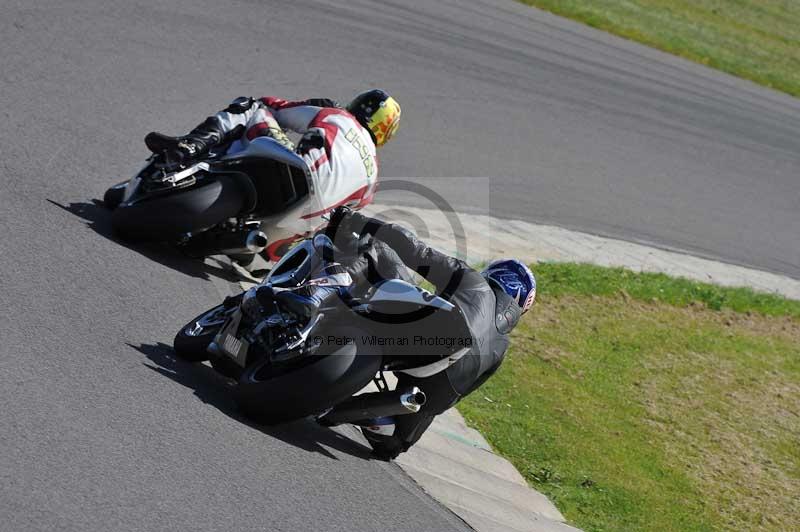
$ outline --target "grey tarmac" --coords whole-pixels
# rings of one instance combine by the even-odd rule
[[[191,262],[159,246],[129,247],[111,238],[108,213],[89,200],[101,197],[107,186],[131,175],[146,155],[141,139],[149,130],[182,133],[238,95],[329,96],[344,99],[366,86],[389,87],[404,107],[404,123],[395,141],[381,154],[382,174],[428,182],[427,176],[490,177],[489,212],[496,216],[550,224],[680,250],[800,278],[798,163],[800,105],[796,100],[505,0],[269,1],[194,2],[2,0],[0,23],[0,211],[2,275],[0,279],[0,427],[0,530],[465,530],[465,524],[429,498],[395,466],[366,460],[366,449],[356,441],[303,423],[266,431],[242,422],[233,410],[224,383],[207,370],[176,363],[168,347],[177,328],[220,298],[217,283],[234,280],[218,264]],[[465,213],[487,201],[467,185],[447,187],[447,200]]]

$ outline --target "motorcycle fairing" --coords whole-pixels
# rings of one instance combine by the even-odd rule
[[[234,143],[225,155],[221,158],[222,162],[230,163],[248,158],[263,158],[280,162],[303,172],[308,186],[308,194],[305,198],[293,205],[288,210],[264,217],[265,225],[270,228],[269,238],[272,242],[302,235],[307,235],[321,226],[325,222],[316,213],[324,212],[328,208],[322,203],[324,199],[319,194],[321,187],[316,175],[310,171],[304,160],[296,153],[288,149],[274,139],[265,136],[255,138],[244,147],[241,142]]]
[[[144,180],[144,172],[151,166],[152,157],[127,183],[120,206],[127,206],[153,194],[168,193],[176,187],[183,186],[187,186],[186,180],[201,171],[208,171],[210,167],[208,162],[201,161],[179,171],[168,174],[163,179],[164,185],[162,189],[139,195],[140,187]]]
[[[296,287],[305,281],[315,265],[319,262],[312,240],[306,238],[291,249],[276,263],[263,283],[272,285],[277,288],[291,288]]]
[[[451,311],[456,307],[453,304],[438,296],[420,287],[399,279],[385,280],[373,287],[365,299],[369,303],[379,303],[392,302],[407,303],[417,305],[421,307],[431,307],[442,310]]]
[[[270,159],[277,161],[302,171],[306,178],[309,191],[308,213],[316,212],[322,207],[317,198],[317,193],[319,186],[302,157],[297,154],[270,137],[259,137],[254,139],[246,146],[237,150],[232,147],[220,160],[228,162],[251,157]]]

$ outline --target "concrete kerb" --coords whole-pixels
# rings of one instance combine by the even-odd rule
[[[479,214],[458,215],[464,234],[454,235],[451,225],[444,215],[433,209],[377,205],[366,208],[366,213],[380,216],[380,212],[406,213],[410,219],[425,220],[429,244],[444,252],[456,254],[458,240],[466,242],[467,256],[461,258],[472,264],[479,264],[498,257],[513,256],[529,263],[542,262],[582,262],[604,266],[621,267],[636,271],[664,273],[672,276],[731,287],[748,287],[758,291],[773,293],[792,299],[800,300],[800,281],[787,276],[698,257],[688,254],[551,226],[516,220],[507,220]]]

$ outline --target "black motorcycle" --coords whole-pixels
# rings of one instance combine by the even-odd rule
[[[268,243],[267,235],[273,242],[303,234],[313,227],[305,213],[322,211],[316,200],[314,178],[301,158],[271,138],[264,137],[229,155],[212,153],[189,164],[171,161],[166,153],[152,155],[141,170],[131,179],[109,188],[104,196],[104,205],[113,210],[112,225],[116,233],[127,240],[172,242],[178,244],[191,256],[223,254],[246,259],[264,250]]]
[[[179,331],[174,340],[174,348],[178,357],[193,362],[208,360],[217,371],[236,380],[235,399],[241,411],[261,423],[274,424],[313,415],[323,424],[358,423],[371,419],[417,412],[425,401],[425,392],[416,387],[392,390],[387,386],[383,371],[403,372],[418,377],[425,377],[443,370],[466,353],[468,349],[449,348],[432,356],[420,354],[420,349],[394,340],[420,334],[420,323],[432,330],[445,330],[456,309],[449,302],[415,285],[397,279],[383,281],[365,289],[362,296],[334,297],[330,304],[324,304],[314,316],[301,318],[272,299],[263,303],[255,314],[247,300],[253,291],[230,298],[192,320]],[[279,261],[261,285],[273,293],[305,284],[322,260],[322,248],[331,244],[323,234],[296,245]],[[374,379],[379,391],[355,395]]]

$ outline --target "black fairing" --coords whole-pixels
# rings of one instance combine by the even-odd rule
[[[258,217],[266,217],[282,213],[296,205],[309,194],[307,179],[304,173],[299,169],[278,161],[257,157],[243,157],[227,161],[219,167],[242,173],[248,176],[255,190],[256,196],[255,204],[252,209],[252,213]]]

